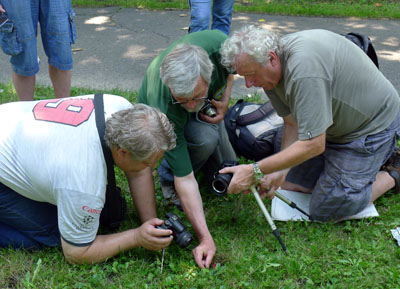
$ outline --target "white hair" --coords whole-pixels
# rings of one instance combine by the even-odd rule
[[[176,137],[172,123],[170,123],[165,114],[160,112],[158,109],[142,104],[136,104],[131,108],[116,112],[106,121],[105,140],[109,147],[115,146],[126,149],[130,152],[132,159],[140,161],[149,158],[152,154],[167,151],[173,149],[176,145]]]
[[[274,51],[279,57],[281,53],[281,42],[279,36],[273,32],[253,25],[248,25],[234,32],[222,45],[220,49],[221,59],[222,64],[228,71],[233,72],[235,71],[235,62],[238,55],[245,53],[252,57],[257,62],[264,65],[269,59],[269,52]]]
[[[199,76],[201,76],[208,86],[210,83],[213,69],[213,65],[209,58],[208,53],[202,48],[195,45],[183,44],[179,44],[166,56],[162,62],[160,69],[160,76],[162,81],[172,92],[175,96],[182,97],[192,97],[194,89],[196,87]]]

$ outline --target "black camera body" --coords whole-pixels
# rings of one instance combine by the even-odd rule
[[[230,173],[226,174],[221,174],[217,171],[214,175],[214,178],[212,182],[212,188],[214,193],[218,196],[222,196],[226,195],[227,189],[228,188],[233,175],[233,174]],[[239,162],[235,160],[227,160],[222,163],[221,168],[230,167],[239,165]]]
[[[215,108],[212,104],[209,98],[205,99],[204,104],[200,111],[201,112],[206,115],[210,117],[215,117],[217,114]]]
[[[176,241],[180,248],[184,248],[188,246],[191,242],[193,238],[190,232],[187,231],[185,226],[184,225],[181,221],[179,216],[170,212],[166,214],[166,219],[162,225],[158,226],[156,226],[156,228],[161,229],[167,229],[172,230],[173,234],[173,239]]]

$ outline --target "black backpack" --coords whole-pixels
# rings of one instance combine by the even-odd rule
[[[366,53],[376,66],[379,70],[379,65],[377,55],[373,46],[370,38],[364,35],[355,32],[351,32],[344,35],[342,35],[351,41],[359,47]]]
[[[229,108],[224,119],[226,129],[231,143],[236,153],[248,159],[257,161],[278,152],[280,149],[283,132],[283,119],[279,117],[269,101],[263,104],[258,104],[247,102],[240,98],[236,104]]]

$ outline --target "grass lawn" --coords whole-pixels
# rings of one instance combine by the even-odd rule
[[[201,288],[361,288],[400,288],[400,250],[391,235],[390,230],[400,226],[400,195],[386,194],[375,203],[380,216],[376,218],[347,221],[339,223],[275,222],[288,251],[286,255],[282,250],[252,195],[245,196],[236,223],[231,219],[237,204],[238,196],[217,197],[201,188],[207,224],[217,246],[212,269],[199,270],[190,251],[198,244],[196,238],[187,249],[181,249],[174,243],[166,249],[164,267],[161,273],[161,252],[153,252],[140,248],[131,250],[100,264],[92,265],[70,265],[65,261],[60,248],[31,252],[19,250],[0,249],[0,288]],[[382,18],[400,19],[400,2],[392,0],[373,1],[367,0],[235,0],[235,11],[295,15]],[[135,7],[150,9],[188,9],[187,0],[163,0],[159,1],[139,0],[72,0],[74,7],[109,6]],[[128,185],[121,171],[116,169],[117,181],[128,201],[128,218],[123,222],[121,230],[139,226],[138,218],[129,195]],[[162,206],[162,194],[156,182],[158,216],[162,218],[169,211],[179,214],[190,231],[195,235],[182,212]],[[18,100],[11,84],[0,83],[0,104]],[[101,92],[124,96],[133,103],[137,101],[137,91],[114,90]],[[44,98],[52,98],[54,92],[50,87],[38,86],[34,94]],[[81,88],[72,88],[71,95],[83,95],[99,92]],[[264,200],[266,207],[270,211],[271,200]]]
[[[208,225],[216,243],[217,249],[212,269],[200,270],[194,262],[191,251],[197,243],[196,238],[187,249],[181,249],[174,243],[166,250],[163,271],[161,273],[161,252],[153,252],[140,248],[132,250],[100,264],[92,265],[69,265],[64,259],[61,249],[48,249],[41,251],[30,252],[18,250],[0,249],[0,288],[195,288],[400,288],[400,250],[391,235],[390,230],[399,226],[400,196],[387,193],[375,203],[380,216],[376,218],[347,221],[335,224],[331,223],[275,222],[288,251],[285,255],[272,233],[261,211],[252,195],[245,196],[236,223],[232,222],[232,215],[238,200],[238,196],[217,197],[202,188],[203,202]],[[128,217],[123,223],[121,230],[139,226],[137,215],[128,192],[128,185],[121,171],[117,170],[117,183],[123,190],[129,204]],[[170,210],[180,215],[190,231],[194,233],[182,212],[163,206],[159,184],[156,183],[158,209],[158,214],[161,218]],[[0,103],[18,100],[11,84],[0,84]],[[132,102],[136,102],[138,93],[116,90],[106,92],[124,96]],[[51,88],[40,86],[36,89],[36,94],[44,98],[52,97],[53,93]],[[90,94],[97,91],[78,88],[73,88],[71,94],[76,95]],[[264,200],[266,207],[270,210],[270,200]]]
[[[272,14],[312,16],[345,17],[376,18],[381,18],[400,19],[400,4],[398,0],[234,0],[234,12],[251,12]],[[72,0],[73,5],[81,7],[99,7],[110,6],[133,7],[158,10],[163,9],[189,9],[188,0],[163,0],[159,1],[149,0]]]

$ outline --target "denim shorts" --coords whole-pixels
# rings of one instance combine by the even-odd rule
[[[380,168],[397,148],[397,143],[400,133],[400,112],[391,124],[385,129],[377,134],[364,136],[349,143],[343,144],[334,143],[326,141],[325,153],[305,162],[302,164],[291,169],[286,179],[289,182],[301,185],[307,188],[313,189],[310,204],[310,214],[315,220],[326,221],[356,214],[363,210],[370,202],[372,195],[372,184],[375,180]]]
[[[74,43],[76,39],[76,27],[74,23],[75,14],[71,6],[71,0],[0,0],[0,3],[6,11],[9,21],[0,28],[0,44],[3,52],[11,56],[10,62],[15,73],[24,76],[31,76],[36,74],[39,70],[39,62],[37,54],[37,24],[40,23],[41,36],[44,50],[48,58],[48,63],[53,66],[61,70],[71,70],[73,66],[71,43]]]

